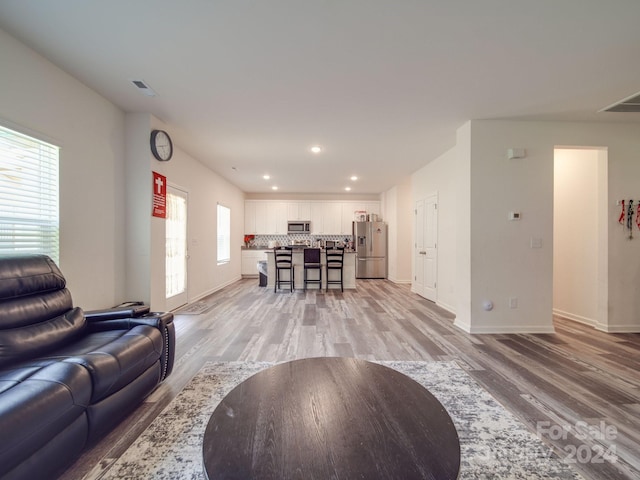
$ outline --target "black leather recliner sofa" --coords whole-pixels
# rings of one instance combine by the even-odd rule
[[[149,307],[143,306],[86,312],[74,306],[63,274],[48,256],[28,256],[0,257],[0,436],[0,479],[29,479],[54,478],[77,457],[84,448],[97,440],[114,427],[169,375],[173,366],[175,343],[173,315],[169,313],[149,313]]]

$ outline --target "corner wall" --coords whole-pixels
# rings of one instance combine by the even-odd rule
[[[405,181],[395,186],[382,194],[383,219],[388,225],[388,279],[395,283],[407,284],[411,283],[411,256],[413,237],[411,187],[411,178],[407,177]]]
[[[538,332],[553,331],[552,317],[553,247],[553,159],[555,146],[582,146],[608,149],[608,188],[605,226],[606,238],[601,244],[608,250],[608,272],[599,280],[608,292],[608,315],[606,322],[600,329],[607,331],[640,331],[640,300],[636,287],[640,274],[640,241],[628,239],[618,228],[616,198],[637,198],[640,164],[637,160],[640,143],[637,124],[510,121],[471,121],[471,202],[472,218],[471,241],[471,316],[470,331],[475,333]],[[526,158],[510,160],[506,158],[507,148],[526,148]],[[522,219],[516,223],[506,220],[509,211],[521,211]],[[488,313],[482,309],[482,302],[487,299],[492,300],[496,307]],[[508,308],[511,297],[517,298],[517,308]],[[539,244],[541,248],[532,248],[532,242]]]
[[[455,244],[455,251],[446,257],[440,250],[438,261],[438,303],[455,305],[455,325],[470,333],[553,332],[553,162],[555,146],[605,147],[608,152],[608,166],[603,167],[609,183],[602,191],[606,198],[592,214],[600,219],[598,249],[606,249],[606,260],[598,264],[598,329],[611,332],[640,332],[640,296],[636,293],[640,277],[640,231],[636,230],[634,240],[629,240],[617,223],[619,211],[615,201],[624,198],[638,198],[640,136],[637,124],[510,121],[470,121],[458,129],[456,146],[442,156],[433,160],[412,176],[414,198],[437,189],[440,199],[438,244]],[[506,153],[509,148],[526,148],[526,158],[509,160]],[[455,199],[456,208],[446,209],[442,199],[449,191]],[[454,275],[453,293],[447,301],[440,297],[448,294],[444,283],[451,281],[452,271]],[[521,221],[508,221],[510,211],[521,212]],[[493,301],[493,309],[488,311],[483,308],[484,301]]]
[[[124,215],[125,195],[123,178],[124,172],[124,113],[114,105],[0,29],[0,122],[7,127],[21,131],[60,146],[60,267],[64,274],[75,304],[86,309],[95,309],[113,306],[125,297],[124,266]]]
[[[437,304],[453,313],[457,311],[457,254],[457,223],[459,218],[458,205],[459,186],[458,179],[460,174],[459,167],[460,147],[454,147],[429,163],[412,175],[412,210],[415,209],[416,202],[436,192],[438,196],[437,255]],[[412,245],[415,234],[412,229],[412,241],[409,247],[412,254],[412,273],[415,267],[415,250]],[[415,215],[411,215],[411,221],[415,225]],[[410,278],[414,278],[415,272]]]
[[[170,181],[190,191],[189,217],[190,251],[190,301],[207,295],[240,278],[241,261],[240,254],[244,221],[244,197],[241,191],[185,153],[177,144],[173,159],[163,166],[151,157],[148,138],[153,127],[171,130],[149,114],[127,114],[68,74],[0,29],[0,64],[7,66],[0,75],[0,123],[60,146],[60,265],[76,305],[88,310],[107,308],[126,300],[150,301],[153,309],[164,310],[164,221],[151,217],[151,169],[165,174]],[[216,205],[218,201],[232,208],[232,261],[224,265],[216,265]]]

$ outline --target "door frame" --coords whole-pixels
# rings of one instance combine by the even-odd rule
[[[185,198],[186,211],[185,232],[185,287],[183,292],[167,297],[165,293],[166,309],[170,311],[178,308],[188,303],[189,299],[188,291],[189,285],[189,234],[188,221],[189,223],[189,192],[185,189],[169,182],[167,188],[167,195],[171,194],[176,194]],[[166,270],[165,272],[165,291],[166,293]],[[165,239],[166,237],[166,225],[165,227]],[[166,246],[165,248],[165,259],[166,257]]]
[[[437,211],[438,207],[438,193],[436,192],[415,201],[414,218],[413,280],[412,287],[413,292],[433,302],[437,302],[437,273],[438,253],[437,249],[438,221]],[[428,266],[431,270],[432,283],[428,283]],[[430,258],[431,262],[430,268],[427,262]],[[433,228],[433,232],[429,232],[429,228]],[[430,240],[431,244],[427,245]]]

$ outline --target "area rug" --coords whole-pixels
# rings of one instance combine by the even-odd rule
[[[212,309],[215,305],[200,301],[189,304],[174,312],[175,314],[184,315],[197,315],[205,313]]]
[[[542,442],[454,362],[417,362],[395,361],[378,363],[396,370],[412,378],[429,390],[446,408],[457,429],[461,446],[461,466],[459,479],[581,479],[579,475],[558,460]],[[223,362],[206,364],[200,371],[118,460],[112,464],[107,461],[101,463],[108,469],[100,472],[96,478],[111,479],[168,479],[204,479],[202,464],[202,438],[209,419],[219,401],[239,383],[261,370],[274,364],[264,362]]]

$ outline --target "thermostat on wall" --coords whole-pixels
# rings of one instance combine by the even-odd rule
[[[521,218],[521,213],[519,212],[509,212],[509,220],[520,220]]]

